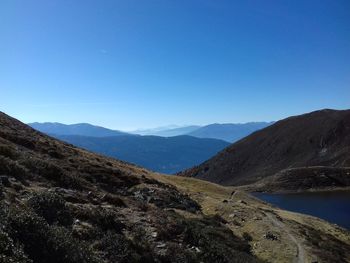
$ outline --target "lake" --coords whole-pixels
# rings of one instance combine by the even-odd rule
[[[350,191],[334,191],[330,192],[310,192],[304,193],[282,194],[257,193],[253,193],[254,196],[262,200],[272,204],[280,208],[287,210],[315,216],[336,224],[345,228],[350,229]]]

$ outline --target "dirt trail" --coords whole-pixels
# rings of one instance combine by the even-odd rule
[[[274,215],[270,213],[266,213],[267,217],[278,227],[282,230],[281,231],[285,232],[292,241],[297,247],[297,253],[296,258],[294,261],[294,262],[299,263],[304,263],[305,261],[305,251],[302,245],[295,236],[291,233],[289,229],[284,223],[277,219]]]

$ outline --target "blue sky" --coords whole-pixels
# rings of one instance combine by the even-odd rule
[[[346,0],[240,0],[100,0],[1,0],[0,5],[0,110],[5,112],[25,122],[41,121],[56,121],[66,123],[87,122],[113,128],[126,130],[176,124],[204,124],[216,122],[229,122],[268,121],[323,108],[350,109],[350,1]]]

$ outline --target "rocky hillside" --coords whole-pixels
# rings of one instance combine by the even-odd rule
[[[266,177],[271,176],[286,169],[295,168],[301,168],[314,166],[333,167],[350,167],[350,110],[344,110],[340,111],[327,109],[289,118],[279,121],[272,125],[262,130],[255,132],[230,146],[211,159],[198,166],[181,173],[182,175],[195,177],[226,185],[242,185],[256,182]]]
[[[158,181],[149,171],[123,162],[97,155],[51,138],[0,112],[0,262],[64,262],[68,263],[87,262],[257,262],[257,258],[251,254],[251,248],[247,240],[237,236],[227,227],[219,216],[202,214],[200,205],[186,194],[177,190],[173,185]]]

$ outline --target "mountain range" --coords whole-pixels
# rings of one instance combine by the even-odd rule
[[[268,126],[274,122],[248,122],[250,123],[234,124],[229,123],[223,124],[219,124],[217,123],[204,126],[187,133],[187,135],[193,136],[199,138],[214,138],[224,140],[232,143],[250,134],[255,131],[259,130]]]
[[[122,131],[114,130],[86,123],[70,124],[70,125],[54,122],[47,122],[41,123],[36,122],[32,123],[27,124],[35,129],[47,134],[70,135],[79,135],[86,136],[99,137],[114,136],[127,135],[127,133]]]
[[[50,122],[40,123],[36,122],[27,124],[32,127],[47,134],[66,135],[76,135],[96,137],[118,136],[123,135],[150,135],[164,137],[171,137],[183,135],[187,135],[199,138],[209,138],[223,140],[231,143],[244,137],[255,131],[266,127],[272,124],[274,122],[264,122],[232,123],[226,123],[222,124],[216,123],[203,126],[193,125],[179,127],[172,125],[151,129],[139,130],[128,132],[119,131],[106,128],[85,123],[75,124],[70,124],[70,125],[54,122]]]
[[[208,159],[230,144],[225,141],[214,139],[197,138],[189,136],[161,137],[159,136],[135,136],[125,135],[110,137],[91,137],[75,135],[59,135],[53,134],[54,137],[85,149],[108,156],[116,158],[136,164],[151,170],[163,173],[172,174],[194,166]]]
[[[226,185],[244,185],[260,182],[260,190],[264,190],[264,184],[268,184],[275,189],[285,189],[296,190],[330,186],[337,186],[342,187],[350,185],[350,110],[332,110],[326,109],[297,116],[289,117],[261,130],[257,131],[226,148],[218,154],[200,165],[179,174],[194,177]]]
[[[191,177],[164,175],[111,158],[86,151],[48,136],[0,112],[0,262],[43,263],[152,262],[224,262],[349,262],[349,231],[338,226],[312,216],[285,211],[261,201],[245,192],[239,187],[226,187]],[[325,130],[331,131],[315,148],[319,152],[326,147],[334,154],[324,159],[330,170],[339,168],[348,164],[348,148],[342,146],[348,145],[348,114],[330,111],[315,114],[293,124],[304,125],[306,137],[314,141],[318,135],[306,130],[313,129],[323,135]],[[276,128],[272,128],[277,141],[267,146],[281,154],[276,147],[281,139]],[[292,151],[290,166],[300,155],[309,157],[307,145],[305,156],[302,151]],[[327,179],[331,172],[317,179]],[[290,135],[297,130],[292,129],[286,134]],[[262,147],[251,152],[257,154]],[[296,136],[305,136],[297,131]],[[232,165],[222,161],[221,165]],[[293,175],[287,178],[293,182]],[[266,133],[266,141],[271,143]],[[309,124],[318,125],[310,128]],[[264,130],[257,132],[265,134]]]
[[[136,164],[157,172],[173,174],[197,165],[207,160],[229,145],[229,141],[238,139],[270,124],[265,122],[257,123],[235,124],[214,124],[206,126],[166,127],[139,132],[143,134],[152,133],[160,135],[158,136],[150,136],[127,133],[85,123],[68,125],[59,123],[29,123],[31,127],[42,132],[80,147],[102,154]]]
[[[132,132],[133,134],[146,135],[150,135],[166,137],[178,136],[182,135],[186,135],[191,132],[201,127],[202,126],[194,125],[189,125],[191,126],[175,127],[168,127],[170,126],[157,128],[152,129],[142,130],[137,130]]]

